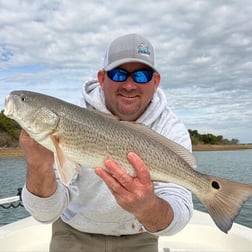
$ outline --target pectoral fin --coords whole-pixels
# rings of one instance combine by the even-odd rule
[[[56,129],[57,126],[59,122],[59,116],[55,113],[49,109],[45,107],[41,107],[38,111],[37,110],[34,116],[34,119],[30,127],[33,129],[33,133],[37,133],[36,134],[43,132],[44,132],[45,135],[45,130],[48,134],[49,133]]]
[[[80,165],[68,159],[67,158],[56,136],[51,136],[51,139],[54,145],[55,149],[54,154],[54,158],[56,166],[60,179],[64,185],[69,186],[73,177],[76,172],[80,174],[81,174],[81,170]]]

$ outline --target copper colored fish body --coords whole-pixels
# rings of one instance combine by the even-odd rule
[[[160,135],[145,126],[140,124],[120,121],[115,117],[96,111],[86,109],[43,94],[26,91],[14,91],[6,98],[4,114],[9,117],[15,120],[38,142],[53,152],[56,165],[59,175],[62,181],[66,186],[70,184],[73,176],[76,172],[81,173],[80,165],[94,168],[98,166],[104,167],[103,161],[107,157],[112,158],[132,176],[134,176],[134,170],[127,160],[127,152],[134,151],[139,155],[150,169],[152,181],[172,182],[182,186],[192,191],[199,199],[204,204],[215,223],[224,232],[228,232],[244,201],[252,196],[252,185],[235,182],[212,176],[195,171],[196,163],[192,154],[183,147]]]

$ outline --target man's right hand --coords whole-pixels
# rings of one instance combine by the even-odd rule
[[[19,143],[21,147],[24,152],[27,162],[27,171],[26,186],[28,190],[35,195],[41,197],[48,197],[54,193],[57,188],[57,184],[53,168],[54,160],[53,153],[49,150],[44,147],[31,138],[25,130],[22,130],[19,139]]]
[[[38,166],[43,165],[46,163],[52,165],[53,165],[54,161],[53,154],[52,152],[41,145],[29,136],[29,135],[25,130],[21,130],[21,132],[19,138],[19,143],[26,157],[28,165],[34,166]]]

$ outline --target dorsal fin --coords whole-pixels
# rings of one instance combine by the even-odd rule
[[[191,152],[181,145],[165,137],[151,129],[145,125],[140,123],[134,122],[121,121],[122,124],[132,129],[137,131],[141,134],[143,134],[147,137],[153,138],[155,140],[159,142],[168,148],[176,154],[178,155],[193,168],[197,167],[196,166],[196,161],[194,157]]]
[[[125,121],[120,121],[119,118],[111,114],[108,114],[100,111],[89,109],[91,111],[103,117],[111,120],[115,120],[122,124],[122,126],[124,126],[132,129],[140,133],[140,134],[144,134],[146,137],[150,137],[159,142],[165,146],[173,152],[179,156],[187,163],[191,166],[189,167],[195,168],[196,166],[196,161],[194,157],[191,152],[189,152],[186,148],[179,144],[165,137],[151,129],[142,123]]]

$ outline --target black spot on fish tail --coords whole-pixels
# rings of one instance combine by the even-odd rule
[[[219,188],[220,190],[220,186],[218,182],[216,181],[212,181],[212,186],[213,188],[218,190]]]

